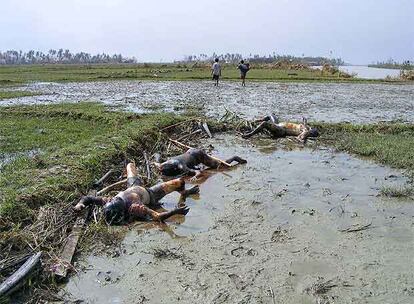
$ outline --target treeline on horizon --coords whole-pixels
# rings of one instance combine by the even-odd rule
[[[203,54],[195,55],[189,55],[185,56],[183,61],[175,61],[178,62],[212,62],[216,57],[221,61],[228,63],[238,63],[242,59],[250,62],[251,63],[273,63],[283,61],[288,61],[294,63],[300,63],[309,65],[314,66],[321,66],[325,64],[328,64],[336,66],[340,65],[344,65],[346,63],[340,58],[332,58],[320,57],[304,56],[300,57],[291,55],[279,55],[274,53],[267,55],[249,54],[249,56],[244,56],[238,53],[234,53],[220,54],[213,53],[212,55]]]
[[[135,57],[127,57],[120,54],[114,54],[112,55],[104,53],[98,54],[92,54],[85,52],[72,53],[69,49],[62,49],[51,49],[47,52],[31,50],[26,52],[14,50],[0,51],[0,65],[46,64],[102,64],[139,63]],[[218,57],[221,61],[229,63],[237,63],[243,59],[253,63],[272,63],[280,61],[286,61],[294,63],[300,63],[310,65],[322,65],[326,64],[335,65],[343,65],[346,63],[340,58],[334,58],[303,56],[301,57],[289,55],[278,55],[274,53],[270,55],[250,55],[245,57],[238,53],[234,53],[218,54],[214,53],[211,55],[201,54],[184,56],[184,60],[176,60],[175,63],[190,62],[211,62]]]
[[[410,70],[414,69],[414,62],[409,60],[401,61],[403,62],[398,62],[391,58],[387,59],[389,60],[383,61],[378,61],[367,66],[373,67],[384,68],[399,69]]]
[[[12,50],[0,51],[0,65],[29,64],[49,64],[53,63],[72,64],[115,63],[135,63],[138,61],[133,57],[131,58],[125,57],[120,54],[116,54],[110,55],[105,53],[97,54],[91,54],[84,52],[73,53],[69,50],[59,49],[58,50],[50,49],[47,53],[31,50],[27,52]]]

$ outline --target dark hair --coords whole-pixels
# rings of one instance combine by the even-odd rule
[[[218,62],[220,60],[217,58],[215,58],[215,62]]]
[[[309,131],[309,137],[318,137],[319,135],[319,133],[317,129],[315,128],[311,128]]]
[[[241,60],[240,63],[243,64],[244,64],[244,60]]]
[[[161,164],[160,169],[162,175],[169,176],[176,176],[181,174],[184,173],[183,167],[178,160],[174,159],[170,160],[169,160]]]
[[[126,219],[126,204],[124,200],[122,198],[118,197],[114,197],[110,202],[105,205],[103,210],[106,222],[110,225],[119,225],[123,223]]]

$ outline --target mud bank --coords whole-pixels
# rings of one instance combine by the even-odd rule
[[[272,140],[246,141],[224,135],[210,141],[218,151],[216,155],[225,157],[235,154],[248,157],[249,163],[229,172],[214,174],[201,185],[201,191],[199,200],[189,199],[190,212],[185,218],[176,218],[166,226],[154,226],[138,223],[120,229],[125,230],[126,236],[120,248],[114,248],[111,255],[82,256],[79,263],[79,275],[72,278],[65,289],[76,299],[82,299],[89,303],[359,303],[412,303],[414,299],[414,271],[412,267],[412,253],[414,249],[414,206],[411,201],[383,198],[376,196],[383,185],[402,185],[407,182],[400,172],[343,154],[330,151],[305,149],[288,151],[276,146]],[[164,202],[167,208],[173,207],[179,197],[167,196]]]
[[[250,118],[266,114],[272,111],[287,119],[301,119],[302,114],[313,120],[332,122],[341,122],[346,121],[357,123],[398,120],[414,122],[414,85],[331,83],[281,83],[249,82],[247,88],[242,88],[238,82],[222,82],[218,88],[213,87],[211,82],[201,81],[111,81],[109,82],[60,83],[33,83],[16,89],[33,92],[42,92],[46,95],[17,98],[0,101],[0,105],[25,104],[43,104],[67,101],[73,102],[89,100],[102,102],[109,105],[118,106],[134,112],[170,111],[181,112],[187,109],[198,111],[203,110],[209,115],[217,117],[223,114],[225,107],[243,114],[246,118]]]

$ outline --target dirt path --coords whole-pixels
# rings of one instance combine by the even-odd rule
[[[403,185],[406,181],[400,172],[342,154],[333,153],[327,150],[315,151],[309,149],[288,151],[276,148],[272,140],[246,141],[226,136],[222,136],[212,141],[220,156],[247,155],[249,163],[225,174],[217,173],[201,185],[200,200],[190,199],[187,203],[192,209],[185,219],[177,218],[166,227],[148,229],[147,225],[138,223],[125,228],[126,236],[121,247],[114,250],[110,256],[101,255],[86,257],[82,263],[84,270],[70,281],[66,288],[76,298],[92,303],[332,303],[412,303],[414,299],[414,274],[412,253],[414,249],[414,209],[412,201],[376,197],[382,185]],[[171,208],[178,197],[166,197],[165,206]]]

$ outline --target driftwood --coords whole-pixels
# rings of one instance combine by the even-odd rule
[[[126,183],[127,181],[127,179],[124,179],[120,181],[110,185],[97,192],[96,196],[100,196],[110,191],[118,186]]]
[[[21,288],[39,267],[36,267],[40,264],[41,252],[39,252],[31,257],[15,272],[0,285],[0,297],[7,296]]]
[[[165,131],[165,130],[178,126],[182,124],[196,120],[197,119],[191,119],[184,121],[171,125],[168,126],[161,129],[161,131]]]
[[[88,216],[89,208],[85,208],[82,213],[77,219],[73,227],[71,232],[67,238],[65,244],[58,262],[52,268],[52,272],[57,276],[64,279],[67,275],[68,270],[72,267],[71,265],[74,253],[75,253],[76,247],[82,233],[83,228]]]
[[[210,131],[208,126],[206,122],[204,122],[201,124],[204,130],[211,139],[213,137],[211,132]]]
[[[177,141],[180,141],[192,136],[193,135],[197,134],[198,133],[202,132],[202,130],[200,129],[199,129],[195,130],[195,131],[185,135],[179,138]]]
[[[193,147],[186,145],[176,140],[174,140],[170,138],[169,137],[169,141],[179,147],[186,149],[193,149]]]
[[[110,176],[113,172],[115,170],[111,169],[108,172],[93,184],[93,188],[95,189],[103,185],[103,184]]]
[[[76,247],[82,233],[83,228],[88,217],[88,215],[90,210],[87,206],[83,211],[77,218],[71,232],[67,238],[58,262],[52,267],[51,271],[57,276],[64,279],[67,275],[68,270],[72,267],[71,265],[74,253],[75,253]],[[96,190],[89,190],[88,195],[96,196]]]
[[[373,223],[369,223],[369,224],[357,226],[350,227],[345,229],[339,230],[341,232],[356,232],[368,229],[372,224]]]
[[[178,146],[182,148],[188,149],[192,149],[192,147],[191,147],[173,139],[169,138],[169,141]],[[210,155],[210,157],[214,159],[215,160],[219,161],[219,162],[227,167],[231,167],[232,166],[228,163],[220,159]]]

